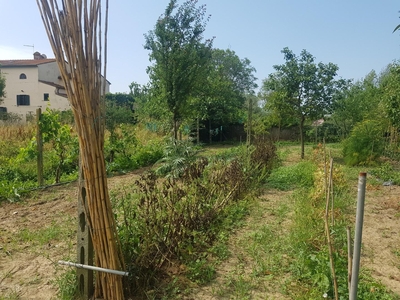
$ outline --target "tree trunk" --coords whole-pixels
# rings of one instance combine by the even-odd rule
[[[211,123],[211,119],[209,119],[209,142],[211,145],[212,141],[212,134]]]
[[[196,127],[197,133],[197,144],[201,143],[200,142],[200,134],[199,130],[200,132],[199,124],[200,126],[199,121],[199,116],[197,119],[197,127],[196,125],[197,129]]]
[[[174,115],[173,125],[174,135],[174,139],[177,140],[178,140],[178,122],[175,116]]]
[[[304,115],[303,117],[302,115],[299,127],[300,133],[301,149],[301,159],[304,159],[304,135],[303,131],[305,118],[304,119]]]

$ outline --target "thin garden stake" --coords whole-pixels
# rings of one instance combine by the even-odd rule
[[[332,225],[333,227],[335,223],[334,208],[334,194],[333,177],[333,162],[331,152],[330,150],[331,165],[330,172],[330,178],[329,185],[330,183],[331,201],[331,213]]]
[[[348,256],[348,290],[350,295],[351,287],[351,283],[352,265],[352,259],[353,261],[352,253],[352,249],[351,234],[351,230],[349,226],[347,228],[347,238]]]
[[[334,284],[335,300],[338,300],[338,289],[337,278],[335,273],[335,269],[333,255],[333,248],[330,234],[329,221],[329,211],[330,185],[329,183],[327,188],[326,186],[327,193],[326,191],[326,202],[325,219],[324,217],[325,224],[325,228],[327,239],[328,246],[329,250],[330,263],[333,281]],[[330,170],[328,182],[330,183],[332,179],[333,161],[332,157],[330,160]]]
[[[357,206],[356,219],[356,225],[353,256],[352,268],[351,285],[350,296],[350,300],[356,300],[357,298],[358,281],[359,275],[360,257],[361,253],[362,231],[363,226],[364,208],[365,197],[366,179],[366,173],[359,173],[358,190]]]

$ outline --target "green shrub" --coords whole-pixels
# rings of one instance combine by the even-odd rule
[[[151,165],[158,161],[162,156],[163,151],[162,148],[162,143],[157,141],[150,141],[145,144],[140,143],[137,138],[133,127],[124,124],[119,126],[119,130],[114,132],[114,134],[105,142],[105,154],[108,172],[122,172],[132,170]]]
[[[169,139],[164,147],[163,157],[157,162],[161,165],[157,168],[156,173],[159,175],[176,178],[179,178],[185,171],[187,167],[197,159],[197,155],[200,150],[199,146],[195,145],[192,140],[177,140],[173,138]]]
[[[376,120],[366,120],[355,125],[348,139],[345,140],[343,144],[343,156],[346,164],[351,166],[358,165],[367,165],[376,164],[376,160],[381,156],[385,148],[384,131],[383,123]]]

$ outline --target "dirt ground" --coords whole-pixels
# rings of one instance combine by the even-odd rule
[[[17,203],[0,203],[0,299],[56,299],[57,288],[54,283],[57,276],[66,269],[55,262],[62,259],[74,260],[76,249],[75,237],[77,220],[76,215],[77,203],[76,184],[70,184],[37,192],[25,201]],[[363,238],[363,251],[361,268],[366,267],[372,269],[372,275],[394,292],[400,293],[400,187],[396,186],[383,187],[368,187],[366,197]],[[230,241],[230,246],[235,254],[222,263],[217,273],[216,285],[223,282],[232,269],[243,266],[243,275],[247,272],[246,265],[251,265],[250,261],[242,261],[239,265],[240,253],[240,242],[246,235],[247,229],[259,221],[268,222],[269,218],[274,217],[266,210],[276,204],[283,194],[270,193],[262,196],[260,209],[266,209],[257,220],[250,217],[242,229],[237,231]],[[109,185],[111,190],[117,191],[130,184],[138,177],[138,173],[130,174],[109,179]],[[251,299],[286,299],[284,295],[274,290],[274,284],[267,284],[262,293],[256,292],[251,295]],[[195,291],[196,299],[221,299],[213,293],[213,285]],[[43,238],[41,243],[36,241],[38,235],[48,234],[49,238]]]
[[[394,292],[400,295],[400,186],[381,186],[372,188],[367,186],[365,203],[364,222],[362,241],[362,248],[361,267],[364,266],[372,270],[372,276],[381,281],[387,287]]]
[[[10,203],[4,202],[0,204],[0,299],[41,299],[56,299],[57,289],[55,282],[58,275],[64,272],[67,267],[58,265],[58,260],[65,260],[76,261],[77,198],[77,183],[49,188],[42,191],[34,192],[28,200],[16,203]],[[139,171],[126,175],[110,178],[108,182],[110,190],[118,192],[125,186],[133,183],[139,176]],[[40,238],[40,242],[33,241]]]

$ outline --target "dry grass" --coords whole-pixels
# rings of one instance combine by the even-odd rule
[[[13,142],[17,142],[19,143],[25,141],[29,141],[32,137],[34,135],[35,129],[35,125],[31,123],[26,123],[24,124],[20,124],[4,125],[0,126],[0,132],[1,140],[4,141]]]

